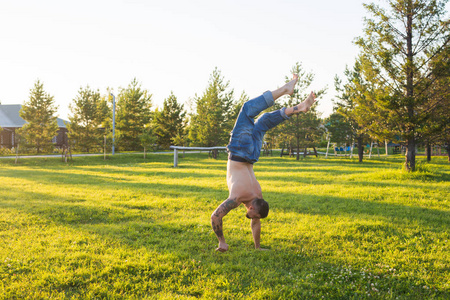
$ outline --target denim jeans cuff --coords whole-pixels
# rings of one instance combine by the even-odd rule
[[[289,120],[290,118],[291,117],[287,116],[285,112],[286,108],[287,107],[284,107],[280,109],[280,113],[282,117],[286,120]]]
[[[274,101],[273,96],[271,91],[267,91],[263,93],[263,96],[269,108],[270,107],[274,104]]]

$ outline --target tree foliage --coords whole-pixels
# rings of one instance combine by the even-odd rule
[[[70,124],[68,125],[69,133],[69,137],[76,150],[88,152],[101,148],[104,135],[107,134],[103,125],[108,118],[110,111],[106,99],[101,97],[100,92],[92,90],[87,85],[87,87],[79,89],[78,94],[73,100],[69,107],[71,114],[69,117]]]
[[[18,134],[22,137],[22,142],[24,142],[27,148],[35,149],[38,154],[42,151],[51,152],[54,146],[52,140],[57,135],[58,129],[57,119],[55,115],[57,108],[54,103],[54,97],[45,92],[43,85],[38,79],[34,86],[30,91],[30,96],[27,102],[25,101],[20,111],[20,116],[27,122],[22,128],[18,130]]]
[[[157,138],[152,127],[150,126],[146,126],[142,131],[142,132],[139,136],[139,138],[141,145],[144,149],[144,160],[146,157],[146,153],[147,149],[154,147],[154,146],[156,142]]]
[[[357,59],[352,69],[346,68],[344,73],[346,81],[343,84],[341,79],[335,76],[335,88],[337,92],[337,96],[334,102],[336,105],[334,109],[336,113],[341,115],[346,120],[343,120],[348,127],[348,131],[347,144],[353,143],[356,139],[358,146],[359,163],[363,161],[364,145],[369,137],[380,139],[385,139],[391,134],[385,125],[385,119],[378,114],[373,114],[372,110],[365,108],[369,104],[367,99],[374,94],[374,89],[367,81],[362,72],[361,61]],[[336,131],[334,135],[338,134]]]
[[[328,132],[330,140],[337,143],[342,144],[348,144],[352,142],[354,135],[354,131],[348,119],[342,114],[336,111],[324,120],[324,124]]]
[[[267,137],[268,140],[273,139],[274,134],[278,136],[278,141],[288,144],[297,148],[297,159],[299,159],[300,148],[304,148],[315,147],[323,134],[323,130],[321,126],[321,120],[316,109],[317,104],[314,104],[308,112],[291,116],[290,120],[282,123],[273,129],[273,130]],[[300,63],[296,63],[291,70],[291,74],[299,74],[299,79],[294,89],[294,93],[283,102],[283,99],[278,100],[279,104],[275,105],[273,109],[278,109],[282,106],[291,107],[301,102],[307,98],[311,91],[309,89],[314,79],[314,74],[306,72]],[[319,97],[325,93],[326,89],[324,88],[318,91],[315,91],[316,96]],[[290,75],[286,77],[286,82],[288,82],[292,79]]]
[[[228,90],[229,82],[225,82],[220,71],[216,68],[210,77],[208,87],[201,97],[195,97],[196,111],[191,117],[191,121],[189,129],[189,138],[193,145],[210,147],[217,146],[223,146],[227,144],[231,130],[234,124],[235,111],[233,103],[233,90]]]
[[[427,80],[430,87],[427,91],[427,95],[429,102],[429,106],[433,108],[434,112],[429,121],[429,126],[423,128],[424,137],[428,143],[450,144],[450,45],[447,45],[444,51],[438,56],[432,60],[431,64],[433,71],[431,75]]]
[[[367,118],[366,123],[373,122],[374,118],[383,121],[377,124],[383,131],[382,124],[388,132],[402,136],[406,141],[408,149],[405,164],[407,170],[415,170],[415,148],[417,143],[424,140],[425,133],[424,129],[429,125],[429,120],[435,115],[437,107],[431,104],[427,95],[435,82],[429,80],[433,70],[429,62],[441,54],[450,40],[449,27],[448,21],[443,21],[446,0],[388,0],[386,8],[373,4],[364,4],[371,16],[365,20],[365,37],[358,38],[356,44],[363,50],[360,58],[362,70],[366,79],[370,84],[361,105],[372,118]]]
[[[141,145],[139,136],[142,132],[143,128],[149,124],[152,116],[151,110],[152,104],[151,99],[152,95],[146,90],[142,88],[140,83],[134,78],[127,88],[121,90],[117,98],[116,129],[118,140],[118,145],[121,150],[134,150],[141,149]]]
[[[154,114],[154,120],[153,118],[154,127],[154,131],[156,135],[156,140],[158,144],[164,148],[168,148],[172,144],[176,144],[175,140],[177,136],[182,136],[185,129],[185,121],[184,119],[186,114],[184,110],[184,105],[178,103],[176,96],[172,92],[169,97],[164,100],[163,107],[161,111],[156,110]]]

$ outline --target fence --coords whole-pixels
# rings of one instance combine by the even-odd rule
[[[202,151],[221,150],[226,150],[226,147],[190,147],[174,146],[170,146],[170,148],[174,150],[174,167],[178,167],[178,150],[193,150]]]

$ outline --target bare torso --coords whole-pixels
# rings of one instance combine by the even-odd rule
[[[261,189],[260,185],[255,176],[253,169],[253,165],[248,163],[239,162],[228,160],[227,167],[227,183],[229,191],[229,199],[235,199],[246,206],[248,206],[253,199],[259,198],[259,199],[263,198]]]

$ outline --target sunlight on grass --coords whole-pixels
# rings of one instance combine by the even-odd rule
[[[217,241],[210,227],[210,214],[228,195],[225,179],[227,159],[211,160],[204,154],[192,154],[180,159],[180,168],[172,168],[172,155],[151,155],[145,160],[139,155],[125,155],[104,160],[99,157],[74,158],[73,163],[66,164],[57,159],[22,159],[17,166],[12,160],[0,160],[0,179],[2,183],[0,195],[0,299],[96,298],[183,299],[202,297],[209,299],[246,299],[397,298],[446,298],[450,296],[450,249],[449,245],[450,211],[450,166],[441,158],[433,158],[433,163],[419,162],[418,173],[407,173],[401,170],[401,157],[373,159],[360,164],[347,158],[293,160],[288,158],[264,157],[255,166],[255,172],[271,209],[268,218],[263,220],[262,246],[271,249],[265,253],[253,250],[250,225],[242,207],[232,211],[224,218],[224,232],[231,249],[225,254],[214,253]]]

